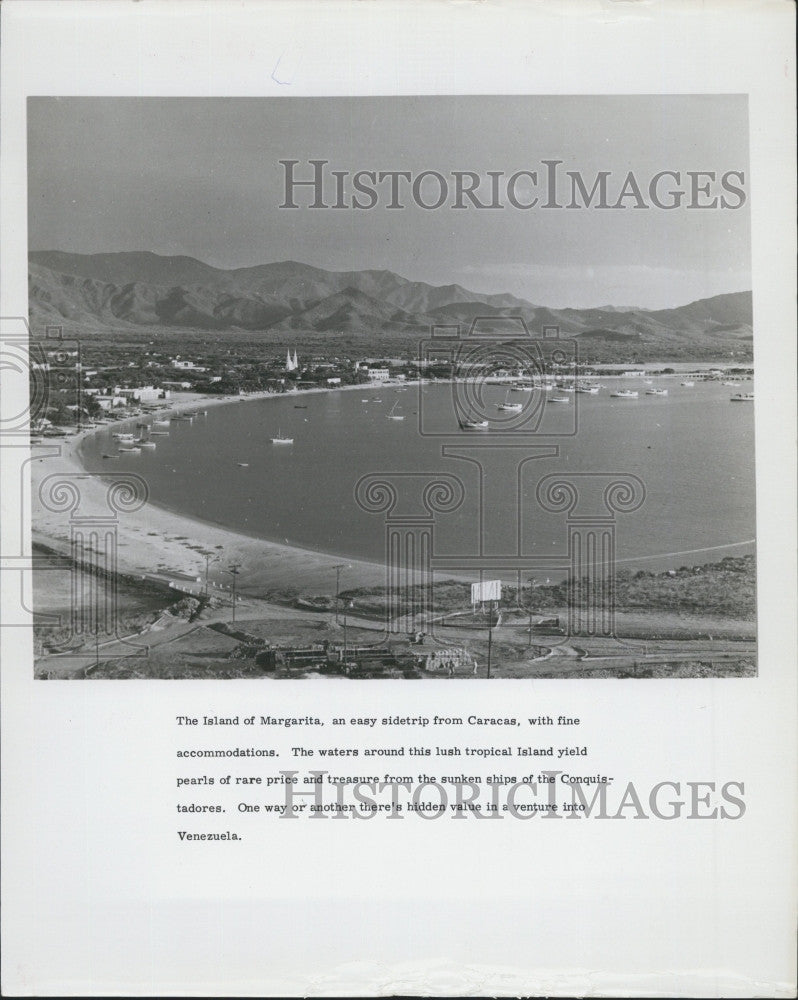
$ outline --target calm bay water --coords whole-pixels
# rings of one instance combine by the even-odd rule
[[[510,556],[520,548],[523,555],[562,555],[566,567],[567,535],[563,514],[542,514],[534,497],[538,481],[549,473],[633,473],[645,483],[646,500],[638,511],[617,516],[618,560],[633,569],[654,569],[707,562],[751,551],[753,545],[719,548],[751,540],[755,536],[754,405],[728,401],[734,392],[751,390],[750,382],[737,389],[709,383],[682,388],[676,379],[656,380],[655,385],[667,387],[668,397],[645,396],[642,381],[606,381],[600,395],[571,395],[568,405],[545,404],[540,411],[544,416],[537,433],[458,432],[450,385],[435,385],[398,392],[392,386],[273,398],[212,408],[192,422],[172,422],[168,436],[156,437],[157,449],[108,461],[101,455],[118,451],[109,427],[84,443],[82,455],[86,468],[111,473],[132,470],[146,477],[153,503],[259,537],[347,556],[382,560],[384,551],[385,516],[363,512],[352,497],[359,478],[370,473],[446,472],[459,478],[466,494],[462,506],[454,513],[437,515],[435,553],[465,556],[479,551]],[[506,397],[536,411],[541,394],[509,393],[492,385],[483,389],[484,412],[509,419],[494,408]],[[609,393],[621,385],[641,392],[637,400],[611,399]],[[557,456],[534,458],[537,446],[558,447]],[[270,440],[279,433],[295,439],[292,446],[275,446]],[[388,419],[393,404],[403,420]],[[576,434],[567,436],[576,413]],[[483,516],[479,518],[481,480]]]

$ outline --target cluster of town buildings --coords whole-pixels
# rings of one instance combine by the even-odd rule
[[[287,350],[284,363],[278,358],[229,359],[223,354],[212,354],[196,360],[177,354],[173,356],[149,350],[136,360],[125,359],[124,349],[112,351],[112,364],[101,364],[105,358],[96,351],[92,367],[83,363],[78,342],[52,338],[31,345],[31,367],[33,377],[46,374],[51,390],[70,383],[77,391],[70,402],[75,403],[75,396],[94,400],[93,409],[108,412],[170,399],[172,393],[183,391],[242,393],[256,389],[280,392],[289,388],[334,387],[344,384],[401,381],[423,374],[433,377],[448,377],[454,372],[454,365],[441,365],[440,359],[376,358],[313,358],[302,362],[296,350]],[[571,371],[570,378],[598,374],[643,377],[650,373],[641,366],[620,367],[603,364],[585,365],[566,360],[560,365],[552,361],[550,367],[553,373],[563,366]],[[489,379],[529,377],[532,373],[526,370],[494,368]],[[696,377],[715,377],[723,374],[719,370],[696,373]],[[144,371],[150,375],[148,380],[140,376]]]
[[[217,356],[196,360],[180,355],[171,356],[145,350],[139,360],[128,360],[124,348],[114,349],[107,359],[100,353],[89,366],[83,359],[79,343],[58,337],[31,344],[30,361],[32,379],[40,378],[47,382],[52,395],[70,395],[66,409],[77,410],[76,397],[82,398],[84,406],[92,399],[92,409],[109,412],[170,399],[173,393],[182,391],[229,392],[247,392],[253,385],[239,388],[236,377],[245,367],[250,374],[255,370],[258,378],[257,388],[280,392],[289,388],[334,387],[344,384],[404,380],[408,373],[408,361],[400,359],[373,359],[365,360],[313,358],[303,363],[296,350],[287,351],[284,364],[277,358],[251,359],[243,365],[237,360],[232,364]]]

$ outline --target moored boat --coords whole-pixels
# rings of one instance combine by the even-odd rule
[[[615,392],[610,394],[611,398],[634,399],[638,398],[639,394],[637,390],[620,389]]]
[[[754,393],[738,393],[730,397],[730,401],[735,402],[754,402]]]
[[[499,411],[519,412],[523,410],[523,403],[510,403],[509,400],[509,389],[503,402],[495,405]]]
[[[652,388],[646,390],[646,395],[667,396],[668,394],[668,390],[663,388]]]

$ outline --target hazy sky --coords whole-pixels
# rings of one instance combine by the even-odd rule
[[[748,204],[738,210],[634,209],[602,210],[424,210],[413,205],[402,211],[386,209],[387,198],[371,211],[284,209],[284,158],[302,161],[296,172],[310,177],[309,159],[327,159],[331,170],[475,171],[485,177],[484,198],[488,197],[487,171],[543,170],[542,159],[562,159],[562,170],[580,170],[589,189],[598,170],[611,171],[611,201],[630,169],[644,188],[659,170],[744,170],[749,191],[747,102],[743,95],[636,97],[194,98],[29,98],[29,249],[55,249],[86,253],[134,250],[190,255],[222,268],[293,259],[333,270],[384,268],[435,284],[459,283],[474,290],[513,293],[533,302],[557,307],[611,304],[667,307],[711,295],[750,288],[750,222]]]

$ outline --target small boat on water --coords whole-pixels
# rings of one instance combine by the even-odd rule
[[[730,397],[730,402],[754,402],[754,393],[738,393]]]
[[[398,401],[396,401],[390,411],[388,415],[388,419],[397,420],[404,420],[404,416],[400,414],[395,413],[396,408],[398,405]]]
[[[523,403],[510,403],[509,400],[509,389],[503,402],[496,404],[497,409],[501,411],[518,412],[522,411],[523,407]]]
[[[236,464],[240,467],[244,468],[248,468],[249,467],[249,463],[243,462],[239,462]]]
[[[549,392],[553,390],[554,388],[553,384],[548,382],[545,382],[541,387],[544,391]]]
[[[157,427],[168,428],[170,424],[170,420],[153,420],[153,426]]]
[[[148,440],[139,440],[137,443],[141,448],[154,449],[157,447],[156,443]]]
[[[117,460],[119,459],[119,455],[115,455],[104,453],[102,456],[103,459],[112,460]]]
[[[554,396],[546,400],[550,403],[570,404],[570,400],[568,396]]]
[[[638,398],[639,394],[638,391],[625,389],[622,389],[610,394],[610,398],[634,399]]]
[[[121,446],[119,449],[120,453],[122,452],[127,453],[141,453],[141,448],[137,446]]]
[[[578,384],[575,388],[576,393],[598,394],[601,386],[594,384],[586,384]]]
[[[726,387],[740,387],[741,383],[732,381],[725,381],[721,384]]]
[[[169,432],[161,430],[162,431],[151,431],[150,433],[150,437],[159,436],[169,436]]]
[[[695,384],[694,381],[687,380],[681,382],[680,385],[684,387],[694,387]]]
[[[561,385],[557,387],[561,392],[570,393],[575,393],[575,386],[571,386]]]
[[[479,421],[475,420],[464,420],[459,423],[462,430],[471,431],[476,431],[487,430],[489,427],[489,422],[486,420]]]
[[[652,388],[646,390],[646,395],[667,396],[668,394],[668,390],[663,388]]]
[[[131,433],[127,433],[117,432],[112,435],[113,438],[119,441],[128,442],[132,442],[135,440],[135,436]]]
[[[307,409],[307,405],[303,404],[294,404],[294,408],[299,409]]]
[[[271,439],[273,445],[292,445],[295,439],[291,438],[283,436],[281,430],[278,430],[278,436]]]

